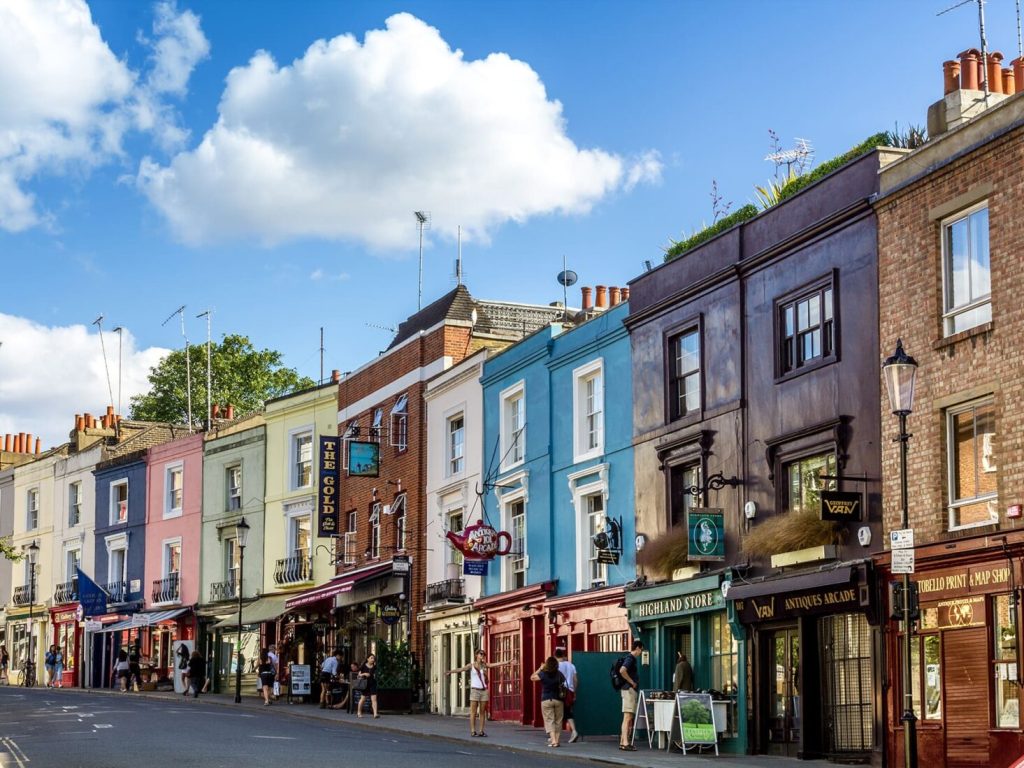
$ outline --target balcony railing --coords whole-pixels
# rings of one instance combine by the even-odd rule
[[[54,594],[54,600],[55,604],[64,604],[74,602],[78,600],[78,580],[76,578],[66,582],[57,584]]]
[[[152,599],[154,603],[163,603],[178,602],[180,598],[180,577],[178,573],[173,573],[162,579],[156,580],[153,583]]]
[[[234,576],[225,581],[210,583],[210,600],[214,602],[219,601],[232,600],[238,598],[238,585]]]
[[[19,586],[14,588],[13,599],[14,606],[25,606],[30,604],[35,601],[32,598],[32,591],[30,586]]]
[[[104,585],[104,590],[108,593],[110,602],[115,603],[127,602],[129,599],[129,585],[127,581],[117,581],[115,582],[110,582]]]
[[[280,585],[300,583],[308,581],[312,578],[312,558],[306,555],[297,555],[277,560],[274,575],[275,583]]]
[[[443,603],[461,603],[466,601],[464,579],[451,579],[427,585],[426,596],[426,605],[432,605]]]

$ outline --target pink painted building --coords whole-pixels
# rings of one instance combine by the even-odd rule
[[[200,598],[203,467],[203,435],[198,433],[150,448],[147,459],[146,549],[143,590],[145,608],[140,623],[145,623],[148,629],[141,632],[141,652],[162,678],[173,664],[172,649],[175,640],[196,640],[196,619],[194,610]]]

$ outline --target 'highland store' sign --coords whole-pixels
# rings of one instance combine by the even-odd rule
[[[709,609],[724,603],[720,589],[707,591],[638,603],[630,607],[630,615],[632,621],[670,615],[688,613]]]

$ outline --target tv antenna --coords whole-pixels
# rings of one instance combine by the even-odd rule
[[[556,280],[563,286],[563,319],[568,319],[567,294],[567,288],[575,284],[578,280],[578,276],[576,272],[567,269],[565,256],[563,253],[563,270],[556,276]]]
[[[984,0],[962,0],[936,13],[938,17],[970,3],[977,3],[979,20],[979,32],[982,57],[982,83],[985,99],[987,104],[989,93],[988,68],[987,41],[985,29],[984,6]],[[1017,0],[1018,40],[1018,50],[1020,56],[1021,43],[1020,20],[1020,4]]]
[[[104,317],[105,316],[101,314],[92,324],[97,326],[99,331],[99,336],[101,343],[101,348],[108,386],[108,392],[112,406],[114,401],[108,364],[105,351],[105,345],[103,337],[102,324]]]
[[[417,226],[419,233],[419,259],[418,282],[418,310],[422,308],[423,270],[423,234],[425,229],[430,229],[431,217],[430,212],[416,211],[414,212],[417,222]]]
[[[118,382],[117,413],[119,417],[121,414],[122,373],[122,352],[123,332],[124,330],[122,326],[116,326],[112,332],[117,333],[119,338],[118,347]],[[119,424],[117,428],[119,431]]]
[[[212,310],[208,309],[196,316],[198,318],[206,317],[207,325],[207,383],[206,387],[207,393],[206,422],[206,431],[209,432],[212,424],[212,383],[211,360],[211,328]]]
[[[189,343],[185,330],[184,317],[184,310],[187,305],[182,305],[169,316],[162,324],[163,327],[176,315],[180,316],[181,328],[181,333],[184,340],[184,344],[186,367],[187,414],[187,425],[190,434],[193,430],[192,417],[191,380],[190,366]]]
[[[366,322],[365,326],[381,330],[387,331],[393,334],[397,332],[395,328],[381,324]]]
[[[461,286],[463,283],[463,269],[462,252],[461,229],[461,225],[459,225],[457,237],[458,239],[457,255],[455,267],[455,275],[457,286]]]
[[[798,175],[802,173],[813,159],[814,151],[811,141],[803,138],[795,138],[795,148],[776,151],[768,154],[764,159],[775,164],[777,177],[779,168],[785,165],[786,171],[785,179],[790,178],[794,165]]]

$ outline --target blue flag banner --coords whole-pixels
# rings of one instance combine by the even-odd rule
[[[79,568],[77,572],[79,601],[82,608],[82,616],[87,617],[101,615],[107,613],[107,604],[108,594]]]

